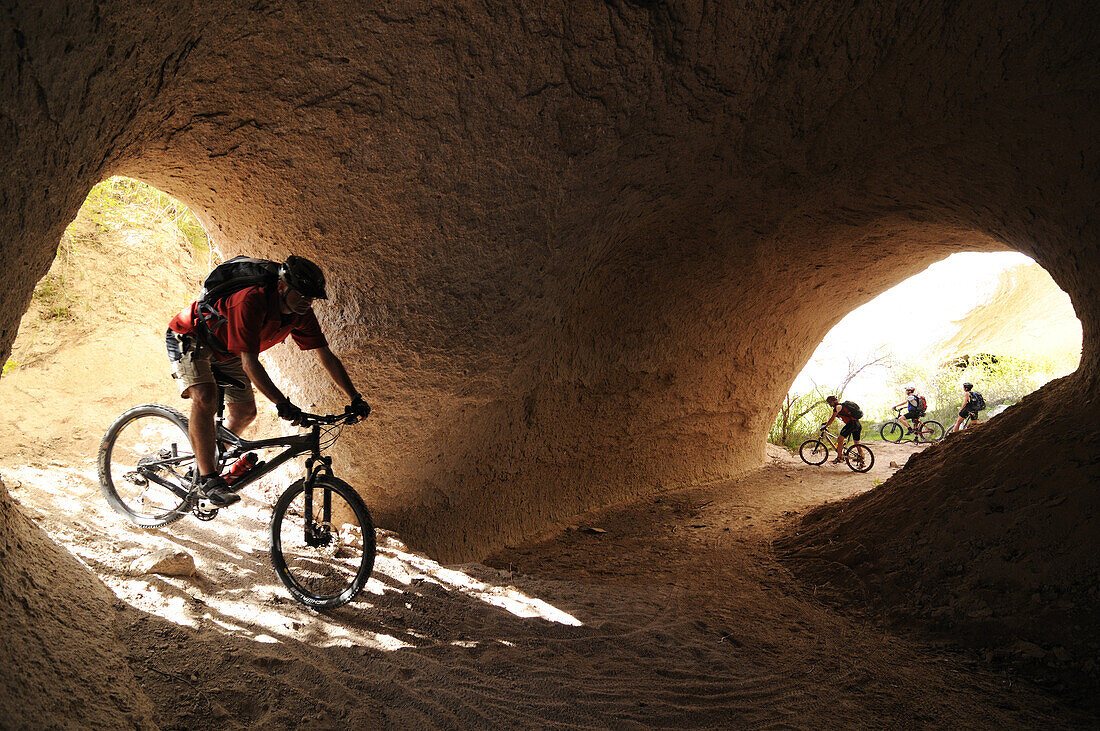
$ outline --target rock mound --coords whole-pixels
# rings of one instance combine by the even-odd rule
[[[138,688],[125,652],[113,629],[115,597],[72,556],[53,543],[42,530],[21,513],[0,482],[0,626],[4,627],[4,641],[0,646],[0,727],[9,728],[48,726],[94,728],[154,728],[151,702]]]
[[[808,514],[794,534],[778,542],[778,547],[796,573],[812,585],[831,588],[838,601],[865,601],[892,622],[916,625],[981,653],[985,660],[1013,664],[1093,697],[1100,684],[1096,659],[1100,650],[1100,551],[1094,517],[1100,513],[1100,437],[1094,428],[1096,404],[1087,402],[1073,376],[1057,381],[986,424],[955,436],[911,459],[906,467],[877,489],[844,502],[822,506]]]

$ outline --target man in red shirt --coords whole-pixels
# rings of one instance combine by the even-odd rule
[[[280,417],[296,424],[302,413],[275,385],[257,355],[291,336],[301,350],[312,350],[337,387],[352,401],[348,408],[363,417],[371,410],[352,383],[340,359],[331,351],[311,307],[315,299],[327,299],[323,272],[316,264],[302,257],[291,256],[280,266],[278,280],[272,285],[249,286],[213,302],[220,324],[211,330],[200,322],[199,303],[195,301],[172,319],[166,336],[167,351],[183,398],[191,399],[189,434],[200,473],[197,493],[218,508],[228,506],[241,499],[216,472],[214,418],[218,404],[215,374],[233,384],[225,387],[226,427],[238,435],[253,422],[257,414],[252,385],[276,405]]]
[[[836,396],[831,395],[827,397],[826,402],[832,409],[831,417],[822,425],[825,429],[838,417],[844,422],[844,426],[839,433],[837,447],[837,456],[832,462],[837,463],[844,461],[844,445],[846,437],[851,436],[854,445],[859,445],[862,427],[860,420],[854,414],[850,413],[847,406],[843,403],[838,402]]]

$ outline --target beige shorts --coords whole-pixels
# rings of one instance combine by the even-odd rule
[[[250,381],[244,370],[240,356],[224,361],[212,360],[212,352],[208,346],[191,337],[177,338],[169,330],[168,339],[168,352],[173,369],[173,377],[176,381],[182,398],[190,398],[188,391],[192,385],[205,384],[217,384],[215,374],[223,378],[230,378],[242,385],[223,384],[226,403],[253,403],[255,399]]]

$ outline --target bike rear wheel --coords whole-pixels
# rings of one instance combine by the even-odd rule
[[[271,559],[278,578],[297,601],[316,609],[328,609],[341,606],[352,600],[369,580],[375,560],[375,533],[370,513],[357,492],[348,484],[334,477],[318,476],[308,489],[303,479],[295,482],[280,497],[275,506],[271,526]]]
[[[189,440],[187,419],[176,410],[162,405],[149,404],[131,408],[118,417],[107,430],[99,450],[98,467],[101,490],[111,507],[140,527],[159,527],[178,520],[190,510],[188,497],[191,487],[191,471],[194,466],[194,458]]]
[[[799,453],[802,460],[808,464],[816,466],[823,464],[828,457],[829,450],[827,445],[823,442],[819,440],[807,440],[800,446]]]
[[[936,442],[943,438],[945,432],[942,424],[936,421],[923,421],[920,426],[917,433],[917,440],[920,442]]]
[[[905,430],[899,422],[895,421],[891,421],[886,423],[881,427],[880,432],[883,440],[888,442],[897,443],[903,437]]]
[[[848,465],[853,471],[863,473],[868,472],[872,467],[875,460],[874,455],[870,448],[862,444],[860,445],[852,445],[845,450],[845,459]]]

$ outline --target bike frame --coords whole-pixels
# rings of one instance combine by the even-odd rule
[[[322,456],[320,445],[321,424],[313,422],[308,433],[282,436],[252,441],[243,438],[228,430],[219,419],[217,423],[216,432],[218,441],[228,445],[227,449],[221,450],[217,458],[219,472],[230,461],[250,451],[285,446],[285,450],[250,470],[233,484],[234,492],[277,469],[287,462],[306,453],[311,455],[306,461],[307,475],[307,487],[311,487],[318,474],[325,472],[331,476],[331,457]],[[190,492],[150,472],[143,472],[143,476],[182,498],[188,498]],[[193,458],[193,455],[180,456],[175,454],[169,458],[147,463],[145,467],[172,466]],[[307,510],[311,500],[311,492],[306,492]],[[326,515],[330,497],[326,494]],[[192,486],[196,477],[192,477]]]
[[[839,452],[837,448],[837,435],[822,428],[819,433],[819,440],[823,442],[833,450]]]
[[[819,440],[825,443],[829,447],[839,454],[841,453],[837,446],[839,437],[839,435],[828,431],[826,429],[822,429],[819,434]],[[854,441],[850,441],[847,447],[857,446],[863,449],[869,449],[869,447],[865,447],[862,442],[856,443]]]
[[[912,440],[915,444],[918,440],[917,437],[920,432],[920,428],[925,422],[925,417],[918,417],[910,419],[913,436]],[[895,410],[896,415],[893,422],[904,428],[901,421],[902,410],[896,409]],[[904,432],[899,440],[899,443],[905,441],[905,435]]]

